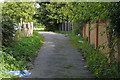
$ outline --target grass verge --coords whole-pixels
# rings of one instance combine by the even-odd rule
[[[89,44],[87,41],[87,39],[85,39],[80,36],[73,34],[69,34],[70,37],[73,41],[73,43],[78,49],[79,50],[86,61],[86,63],[87,67],[91,69],[93,73],[97,76],[95,77],[102,78],[118,78],[119,76],[118,68],[118,64],[117,63],[113,61],[113,62],[112,64],[108,62],[108,60],[106,54],[109,54],[107,53],[100,53],[102,52],[98,49],[100,48],[96,49],[95,50],[94,45]],[[83,41],[85,42],[80,42]]]
[[[33,36],[31,37],[24,37],[19,40],[12,43],[11,43],[9,47],[7,47],[7,48],[3,46],[2,59],[2,71],[0,73],[0,77],[3,78],[11,78],[12,76],[13,75],[8,75],[4,73],[4,71],[8,71],[13,70],[13,71],[18,70],[27,70],[29,69],[29,65],[28,67],[27,63],[32,61],[37,55],[36,51],[42,46],[43,40],[43,36],[38,33],[34,31]]]
[[[86,61],[86,66],[95,74],[97,78],[119,78],[120,75],[118,71],[118,64],[116,62],[112,61],[114,63],[109,63],[107,56],[105,56],[109,53],[100,53],[102,52],[98,49],[100,48],[96,49],[95,50],[94,45],[90,44],[87,42],[87,38],[85,39],[80,36],[81,35],[76,35],[73,33],[71,33],[63,31],[64,32],[58,32],[64,34],[68,34],[72,40],[73,45],[77,48],[78,48],[78,49],[81,53],[83,57]]]

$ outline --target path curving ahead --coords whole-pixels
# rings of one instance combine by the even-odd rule
[[[38,55],[35,60],[34,62],[34,66],[32,70],[31,71],[32,74],[28,77],[31,78],[93,78],[94,76],[89,70],[84,67],[85,65],[86,64],[82,61],[82,57],[80,53],[80,51],[79,53],[75,47],[74,49],[72,42],[71,44],[71,39],[69,37],[65,37],[64,34],[55,33],[51,32],[38,32],[41,34],[45,37],[44,40],[45,42],[39,51]]]

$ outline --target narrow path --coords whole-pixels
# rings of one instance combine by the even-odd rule
[[[65,37],[63,34],[48,32],[38,32],[41,34],[45,37],[45,42],[39,51],[39,53],[34,62],[34,67],[31,71],[32,74],[28,77],[33,78],[88,78],[93,77],[93,74],[83,66],[85,66],[85,64],[82,60],[82,57],[80,53],[81,52],[78,52],[76,48],[74,48],[69,37]]]

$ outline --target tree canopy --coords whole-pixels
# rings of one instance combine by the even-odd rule
[[[9,18],[15,19],[15,20],[18,24],[20,22],[20,18],[21,18],[26,22],[33,21],[33,17],[35,9],[33,6],[33,2],[5,2],[4,4],[3,2],[2,12],[2,16],[11,17]]]
[[[119,6],[120,4],[117,2],[89,2],[90,3],[86,2],[43,2],[45,3],[41,2],[39,3],[41,7],[37,9],[39,10],[38,11],[36,15],[35,15],[38,20],[40,20],[41,23],[47,26],[50,26],[46,28],[52,28],[57,27],[55,28],[56,30],[58,26],[54,25],[60,23],[67,21],[69,21],[75,23],[80,24],[80,22],[85,23],[89,21],[93,22],[99,19],[108,20],[109,20],[109,21],[111,25],[110,24],[111,33],[115,33],[113,34],[118,37],[120,35],[119,30],[120,32],[119,24],[120,20],[119,22],[119,13],[120,9]],[[83,27],[82,25],[81,27]]]

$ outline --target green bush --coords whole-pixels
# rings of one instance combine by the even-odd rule
[[[75,22],[74,20],[74,25],[73,30],[74,34],[77,34],[75,35],[80,34],[82,35],[82,32],[84,24],[83,24],[81,20],[76,20]]]
[[[4,46],[8,46],[12,41],[13,43],[14,38],[13,34],[15,34],[14,25],[14,24],[13,20],[8,17],[3,17],[2,20],[2,43]]]
[[[35,31],[32,37],[27,37],[23,38],[18,41],[14,41],[16,42],[11,45],[11,46],[13,53],[16,53],[12,55],[15,56],[19,56],[17,57],[15,58],[19,60],[21,57],[20,56],[25,57],[23,58],[29,61],[31,61],[31,58],[35,57],[36,53],[35,55],[35,51],[41,46],[42,39],[41,41],[42,37],[42,36],[36,32]]]

